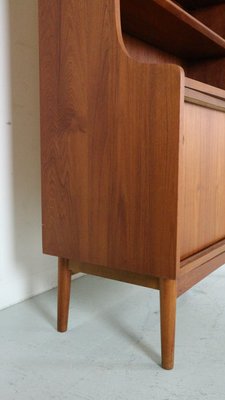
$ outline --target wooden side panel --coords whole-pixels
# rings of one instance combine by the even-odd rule
[[[192,104],[185,103],[183,149],[184,158],[183,163],[183,187],[181,235],[181,258],[185,258],[218,241],[225,237],[225,187],[224,183],[225,171],[225,113]]]
[[[40,64],[41,86],[42,174],[43,244],[45,253],[79,261],[137,273],[174,278],[178,261],[177,246],[178,183],[180,112],[183,95],[182,70],[176,66],[139,64],[127,55],[120,38],[118,14],[119,0],[65,0],[49,2],[45,0],[39,0],[40,14]]]
[[[76,2],[70,0],[64,1],[57,0],[52,2],[41,0],[39,4],[40,28],[40,38],[41,126],[42,178],[42,197],[44,250],[51,254],[64,255],[68,257],[75,243],[81,253],[87,251],[87,247],[83,248],[87,231],[87,192],[88,188],[87,184],[88,176],[87,172],[88,156],[87,117],[87,105],[86,42],[84,35],[84,29],[77,32],[78,27],[77,23],[81,17],[85,6],[85,2],[80,2],[80,7],[75,9]],[[77,226],[83,227],[78,232]],[[74,41],[74,36],[80,39]]]
[[[127,270],[159,276],[174,277],[176,273],[176,265],[178,261],[177,251],[178,229],[178,175],[179,153],[180,110],[181,83],[178,69],[168,66],[164,70],[162,66],[149,69],[148,66],[133,64],[121,71],[119,92],[124,94],[119,100],[118,112],[121,117],[114,143],[113,166],[111,173],[112,188],[110,208],[109,241],[109,262],[114,266],[121,266]]]

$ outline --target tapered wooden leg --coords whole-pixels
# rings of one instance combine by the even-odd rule
[[[60,332],[64,332],[67,330],[68,320],[69,308],[70,298],[71,276],[71,272],[69,269],[69,259],[59,258],[58,261],[58,315],[57,330]]]
[[[177,299],[176,280],[160,279],[160,308],[161,330],[161,345],[162,363],[162,367],[168,370],[173,368],[174,364],[174,355],[175,333],[176,309],[176,297]]]

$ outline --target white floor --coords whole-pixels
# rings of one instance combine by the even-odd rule
[[[54,290],[2,311],[0,315],[0,400],[48,400],[52,399],[63,400],[177,400],[225,400],[225,266],[178,299],[176,347],[176,364],[173,372],[160,369],[159,312],[158,292],[144,288],[88,276],[73,281],[72,289],[69,332],[62,334],[55,331],[56,318],[56,291]]]

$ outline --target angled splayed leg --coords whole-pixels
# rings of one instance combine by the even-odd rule
[[[58,261],[58,315],[57,330],[60,332],[65,332],[67,329],[68,321],[69,307],[70,299],[71,277],[71,272],[69,268],[69,259],[59,258]]]
[[[176,284],[176,280],[160,279],[160,307],[161,329],[161,343],[162,365],[163,369],[172,369],[174,365],[174,355],[175,333],[176,309],[176,301],[177,295]]]

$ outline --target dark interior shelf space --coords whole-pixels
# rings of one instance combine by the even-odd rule
[[[217,0],[176,0],[176,3],[180,4],[183,7],[187,9],[192,10],[199,8],[216,5],[224,3],[225,5],[225,1]]]
[[[225,56],[225,40],[200,22],[182,8],[169,0],[121,0],[121,18],[123,31],[167,52],[183,58],[192,60],[219,57]],[[184,3],[191,3],[189,0]]]

